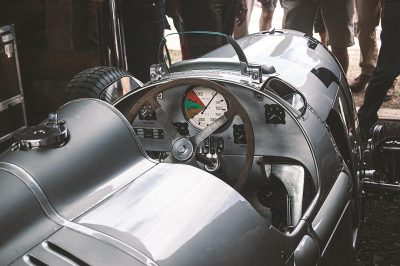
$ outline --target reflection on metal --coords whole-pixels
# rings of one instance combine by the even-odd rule
[[[319,259],[320,251],[318,245],[310,236],[306,235],[307,236],[304,236],[300,243],[297,247],[294,253],[294,259],[295,265],[299,266],[316,265]]]
[[[154,64],[150,66],[150,77],[151,81],[156,81],[160,80],[165,76],[168,74],[167,68],[162,64]]]
[[[304,185],[305,173],[303,167],[296,165],[276,164],[272,164],[271,169],[271,173],[276,177],[282,181],[286,188],[288,192],[288,204],[290,204],[290,213],[291,219],[290,224],[294,226],[297,224],[301,217],[302,213],[302,208]]]
[[[108,233],[112,236],[117,232],[121,232],[130,237],[126,237],[126,243],[133,245],[139,241],[143,253],[149,252],[154,260],[162,265],[246,265],[250,258],[261,258],[265,253],[260,254],[259,250],[266,250],[265,244],[270,223],[261,217],[241,195],[217,178],[197,168],[185,165],[164,163],[157,165],[123,190],[98,207],[78,218],[77,222],[99,228],[104,233]],[[237,256],[232,256],[230,252],[235,252]]]
[[[0,162],[0,168],[10,173],[15,176],[28,186],[35,196],[41,206],[43,210],[49,218],[55,223],[80,233],[86,235],[110,245],[137,259],[145,265],[149,265],[153,266],[157,264],[152,260],[138,250],[133,247],[128,245],[120,240],[116,238],[74,222],[72,222],[62,217],[56,212],[51,203],[41,188],[33,177],[27,172],[18,166],[13,164],[4,162]]]
[[[13,150],[29,150],[35,148],[41,148],[58,147],[62,145],[67,141],[68,135],[68,131],[63,120],[58,120],[58,113],[50,113],[47,123],[36,126],[26,128],[16,133],[14,137],[15,141],[13,145]]]
[[[111,102],[114,102],[122,96],[126,94],[131,91],[135,90],[142,87],[143,83],[139,80],[131,76],[127,77],[124,77],[115,82],[102,91],[99,96],[99,99],[103,100],[107,99],[111,99]]]
[[[307,103],[307,101],[304,95],[297,89],[293,86],[287,82],[277,77],[273,77],[268,80],[268,81],[266,85],[263,89],[267,91],[272,91],[283,99],[296,109],[296,110],[300,112],[300,116],[303,116],[305,114]]]
[[[175,159],[179,161],[185,161],[192,157],[194,149],[192,144],[188,139],[184,138],[180,138],[173,143],[172,149],[172,153]]]
[[[254,83],[258,84],[262,83],[262,70],[261,65],[256,65],[248,64],[247,69],[247,74],[250,78],[250,83]]]
[[[327,251],[329,242],[332,238],[340,221],[342,221],[343,216],[348,208],[350,208],[350,201],[352,181],[350,176],[343,172],[341,172],[337,178],[334,184],[322,205],[317,214],[312,222],[312,228],[315,232],[321,243],[319,243],[323,254]]]

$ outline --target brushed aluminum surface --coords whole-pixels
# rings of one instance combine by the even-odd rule
[[[264,255],[257,252],[266,240],[265,235],[268,228],[268,222],[258,214],[244,198],[229,186],[213,176],[193,167],[185,165],[159,164],[119,193],[97,208],[77,219],[78,223],[124,239],[126,243],[142,248],[141,252],[163,265],[243,265],[252,255],[262,259]]]

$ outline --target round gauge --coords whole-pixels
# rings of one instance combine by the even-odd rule
[[[183,101],[183,110],[186,117],[193,126],[198,129],[203,129],[212,123],[224,114],[228,109],[228,105],[225,99],[222,95],[211,89],[204,87],[198,86],[188,90]]]

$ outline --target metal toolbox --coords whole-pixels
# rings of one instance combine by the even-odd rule
[[[14,27],[12,25],[0,26],[0,144],[10,138],[14,132],[22,128],[26,127],[27,123],[24,99],[20,71]]]

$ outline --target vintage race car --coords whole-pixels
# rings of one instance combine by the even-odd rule
[[[286,30],[253,34],[236,41],[225,35],[213,33],[224,45],[198,58],[173,63],[175,55],[167,51],[168,43],[160,45],[160,63],[151,68],[151,81],[144,85],[126,75],[106,84],[105,91],[134,89],[111,104],[97,99],[78,99],[64,105],[40,125],[27,129],[16,136],[14,146],[0,156],[0,265],[316,265],[351,265],[355,260],[360,224],[360,191],[361,151],[353,100],[343,72],[332,54],[316,40],[298,32]],[[178,47],[194,41],[182,36]],[[204,32],[187,33],[204,38]]]

